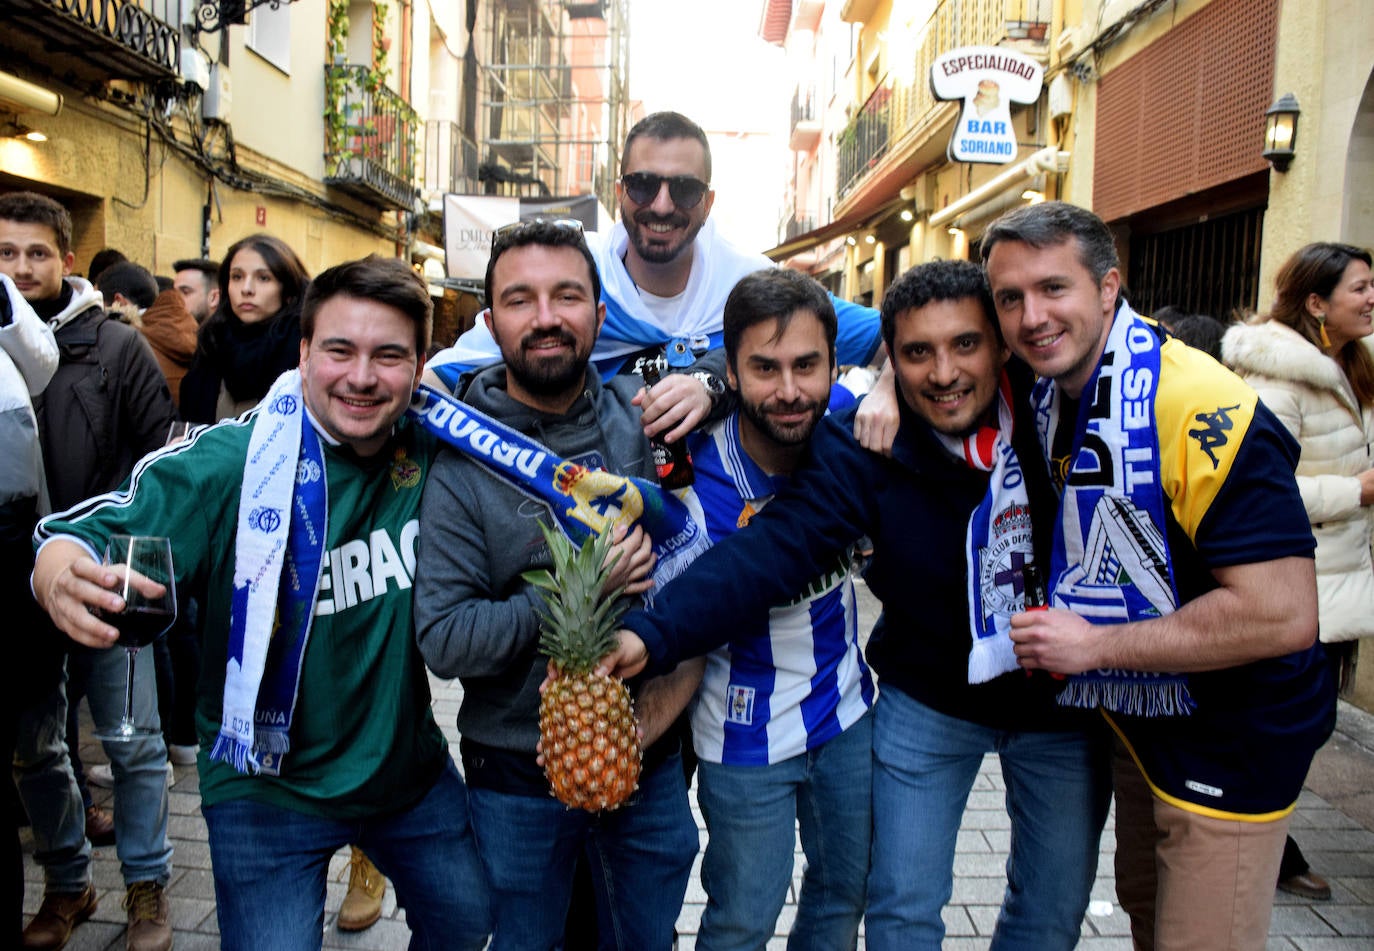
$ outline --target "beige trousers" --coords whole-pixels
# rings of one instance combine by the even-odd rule
[[[1155,797],[1119,738],[1115,743],[1113,768],[1115,788],[1117,849],[1115,859],[1117,896],[1122,907],[1130,916],[1135,951],[1259,951],[1265,947],[1279,866],[1290,817],[1268,822],[1248,822],[1214,818],[1181,809]]]

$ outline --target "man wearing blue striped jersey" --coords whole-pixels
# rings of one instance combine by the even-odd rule
[[[1042,377],[1032,394],[1040,443],[1061,496],[1048,574],[1051,608],[1012,617],[1012,637],[1021,666],[1070,676],[1061,701],[1101,709],[1118,737],[1115,761],[1117,896],[1129,915],[1136,949],[1244,949],[1264,946],[1286,830],[1313,755],[1334,727],[1335,690],[1316,644],[1317,610],[1313,538],[1294,474],[1299,446],[1242,380],[1137,314],[1124,299],[1112,231],[1091,212],[1058,201],[1010,211],[987,228],[981,246],[1000,324],[1010,347]]]
[[[692,734],[699,761],[698,797],[709,833],[701,874],[708,899],[696,945],[702,949],[762,949],[771,937],[792,877],[795,827],[799,824],[806,865],[789,947],[853,948],[863,911],[871,829],[870,795],[873,682],[858,643],[857,619],[848,553],[837,553],[824,571],[786,603],[772,608],[765,623],[732,627],[727,644],[709,653],[692,720]],[[738,396],[738,410],[690,438],[698,494],[713,543],[743,528],[788,479],[826,408],[835,374],[836,318],[828,297],[819,283],[793,270],[764,270],[742,278],[723,307],[727,381]]]

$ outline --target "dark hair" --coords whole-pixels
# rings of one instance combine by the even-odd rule
[[[142,309],[151,306],[158,293],[157,281],[149,271],[141,266],[125,260],[111,265],[99,272],[94,282],[108,302],[112,302],[115,294],[122,294],[129,302]]]
[[[937,260],[913,267],[899,277],[885,293],[880,307],[881,333],[890,351],[894,346],[896,317],[903,312],[923,307],[933,302],[973,299],[980,305],[999,342],[1002,338],[986,276],[982,268],[971,262],[960,260]]]
[[[220,297],[217,313],[232,314],[228,285],[234,258],[240,250],[249,249],[258,253],[281,286],[281,311],[287,311],[300,301],[310,280],[307,270],[294,251],[284,242],[274,236],[266,234],[256,234],[241,239],[230,246],[223,260],[223,264],[218,273]],[[270,318],[276,315],[266,315]]]
[[[1037,249],[1060,245],[1072,238],[1078,239],[1078,258],[1099,287],[1109,270],[1120,267],[1112,233],[1098,216],[1085,209],[1061,201],[1050,201],[1015,209],[996,219],[986,230],[981,240],[981,255],[985,264],[996,244],[1003,241],[1020,242]]]
[[[185,270],[198,270],[205,276],[207,283],[217,281],[220,266],[218,262],[208,259],[185,259],[174,261],[172,267],[174,272],[179,272]]]
[[[1349,244],[1321,242],[1306,245],[1290,256],[1280,268],[1275,280],[1276,298],[1268,317],[1293,329],[1319,349],[1325,351],[1321,338],[1321,325],[1307,309],[1307,299],[1312,293],[1323,299],[1330,297],[1351,262],[1357,260],[1373,267],[1370,251]],[[1374,361],[1361,340],[1353,340],[1346,343],[1334,357],[1344,370],[1360,403],[1366,406],[1374,405]]]
[[[637,139],[643,137],[661,141],[684,138],[694,139],[701,144],[704,154],[704,168],[706,183],[710,183],[712,172],[712,160],[709,142],[705,132],[700,126],[682,114],[671,111],[662,111],[650,114],[637,122],[629,131],[622,150],[621,165],[622,174],[626,166],[632,143]]]
[[[0,195],[0,219],[21,223],[45,225],[53,230],[59,253],[64,256],[70,252],[72,240],[72,220],[66,208],[49,197],[28,191]]]
[[[160,293],[169,290],[173,290],[175,286],[174,278],[164,275],[155,275],[155,280]]]
[[[1168,329],[1171,334],[1190,346],[1206,353],[1221,362],[1221,341],[1225,328],[1219,320],[1207,315],[1195,315],[1186,314],[1176,319]]]
[[[570,247],[578,251],[586,261],[590,275],[593,303],[599,302],[601,295],[601,283],[596,264],[580,228],[563,226],[552,222],[537,219],[521,223],[516,227],[496,234],[493,239],[490,256],[486,270],[484,288],[485,306],[491,307],[493,300],[492,283],[495,266],[500,256],[510,249],[535,245],[546,247]]]
[[[1189,316],[1188,312],[1179,307],[1171,305],[1164,305],[1152,311],[1149,316],[1171,333],[1179,321]]]
[[[837,320],[833,304],[825,288],[812,278],[795,270],[783,268],[766,268],[747,275],[738,281],[728,296],[723,313],[723,342],[729,366],[736,371],[740,339],[748,328],[768,320],[777,320],[774,340],[781,337],[796,314],[803,311],[812,314],[821,322],[827,341],[830,367],[834,367],[837,330]]]
[[[111,248],[103,248],[93,256],[87,273],[92,283],[98,285],[98,278],[115,265],[119,263],[128,261],[127,256],[117,249]]]
[[[300,317],[302,339],[308,342],[313,338],[316,316],[321,306],[334,297],[342,295],[375,302],[395,308],[416,325],[416,354],[421,357],[427,353],[432,334],[433,306],[425,281],[402,260],[374,254],[362,259],[348,262],[327,269],[314,278],[305,294]]]

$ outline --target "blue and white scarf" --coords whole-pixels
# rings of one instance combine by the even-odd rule
[[[256,411],[244,471],[235,544],[235,572],[220,732],[209,755],[243,773],[280,774],[297,699],[300,675],[324,560],[328,512],[325,461],[318,435],[306,416],[299,371],[283,373]],[[652,539],[658,559],[654,572],[655,591],[684,570],[710,544],[699,502],[690,488],[680,497],[644,480],[591,470],[560,458],[539,443],[436,390],[421,385],[408,411],[413,420],[444,442],[472,457],[531,497],[550,505],[561,530],[577,544],[618,524],[643,526]]]
[[[1117,624],[1163,616],[1177,609],[1178,599],[1165,532],[1167,504],[1162,485],[1154,406],[1160,371],[1160,339],[1123,300],[1117,310],[1099,366],[1083,389],[1064,486],[1048,581],[1052,606],[1073,611],[1094,624]],[[1059,698],[1060,704],[1145,716],[1185,715],[1194,708],[1184,675],[1104,669],[1073,675]],[[1041,379],[1033,392],[1039,438],[1049,457],[1061,419],[1062,392],[1052,380]]]
[[[319,437],[306,418],[299,370],[282,374],[262,402],[253,421],[240,496],[227,664],[219,734],[210,752],[211,759],[226,762],[240,772],[278,774],[290,744],[289,733],[293,719],[302,662],[309,636],[327,536],[327,493],[325,463]]]
[[[970,515],[966,533],[967,599],[972,640],[968,665],[968,683],[983,683],[1019,667],[1010,636],[1010,616],[1023,610],[1026,595],[1023,570],[1034,558],[1029,498],[1021,465],[1011,442],[1013,418],[1009,377],[1002,373],[997,392],[997,426],[982,426],[964,438],[935,433],[944,447],[971,468],[991,473],[984,498]]]
[[[436,389],[421,384],[407,412],[419,425],[531,498],[550,507],[560,530],[577,545],[622,523],[629,530],[641,525],[651,538],[658,560],[653,573],[654,585],[646,599],[679,574],[710,545],[704,514],[694,492],[689,488],[678,495],[644,479],[591,469],[563,459],[535,440]]]

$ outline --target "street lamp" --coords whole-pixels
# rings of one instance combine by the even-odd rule
[[[1263,157],[1270,162],[1276,172],[1286,173],[1294,157],[1298,121],[1300,110],[1298,102],[1293,94],[1287,93],[1274,102],[1266,111],[1266,121]]]

